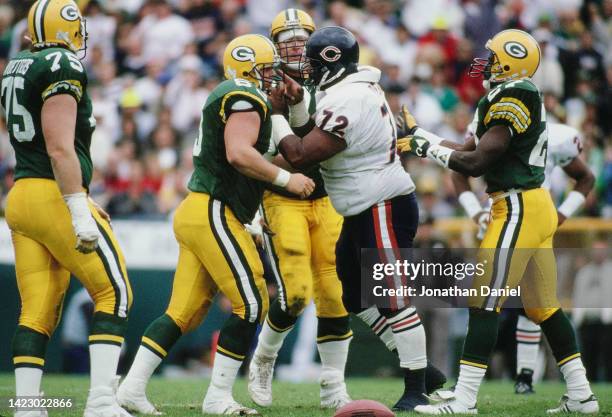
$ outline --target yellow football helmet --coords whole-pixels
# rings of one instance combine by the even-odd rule
[[[486,42],[485,47],[489,50],[490,54],[488,58],[475,58],[469,73],[470,76],[477,76],[484,75],[485,83],[500,83],[512,80],[533,76],[539,66],[541,58],[541,53],[540,48],[536,40],[529,34],[523,31],[515,29],[509,29],[500,32]]]
[[[276,43],[278,34],[284,31],[298,29],[305,29],[309,34],[315,31],[316,27],[312,18],[309,14],[301,10],[293,8],[290,8],[280,12],[273,20],[270,29],[270,36]]]
[[[273,43],[265,36],[253,34],[248,34],[237,37],[228,44],[225,49],[223,59],[224,74],[227,79],[231,79],[240,78],[248,80],[263,89],[269,88],[272,82],[276,80],[276,75],[274,70],[278,68],[280,64],[280,59]],[[272,69],[270,76],[266,75],[268,67]]]
[[[293,8],[289,8],[281,12],[273,19],[270,30],[270,38],[274,41],[283,63],[289,70],[294,72],[299,70],[299,64],[305,44],[309,37],[316,29],[313,19],[309,14],[301,10]]]
[[[77,4],[72,0],[37,0],[30,8],[28,16],[28,29],[33,47],[38,48],[48,46],[54,46],[61,45],[66,47],[76,53],[86,49],[87,34],[85,20],[82,16]]]

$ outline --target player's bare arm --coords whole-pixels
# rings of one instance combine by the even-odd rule
[[[77,102],[71,95],[61,94],[49,98],[43,105],[41,116],[43,132],[47,149],[51,162],[55,178],[63,195],[78,193],[82,191],[82,176],[79,161],[74,147],[75,125],[77,110]]]
[[[315,126],[303,139],[295,135],[288,135],[284,137],[279,144],[279,150],[287,162],[297,169],[301,169],[309,167],[328,159],[346,148],[346,142],[340,138],[324,131]]]
[[[453,151],[449,155],[448,167],[453,170],[469,176],[478,177],[482,175],[504,152],[510,144],[511,136],[510,130],[505,126],[497,125],[489,129],[481,139],[475,149],[471,151],[463,151],[459,150]],[[451,150],[441,142],[438,146],[441,148]]]
[[[564,172],[570,177],[576,181],[574,188],[568,195],[562,204],[558,207],[558,224],[560,225],[583,205],[589,193],[593,188],[595,181],[595,177],[587,165],[578,157],[576,157],[567,165],[563,167]]]
[[[260,117],[256,111],[250,112],[241,112],[230,114],[225,128],[224,139],[226,147],[226,155],[229,163],[241,173],[255,179],[272,183],[277,183],[293,193],[305,198],[314,190],[314,182],[310,179],[301,174],[290,174],[269,162],[255,149],[260,123]]]
[[[570,163],[563,168],[564,172],[570,177],[576,181],[573,191],[579,192],[586,198],[591,190],[592,190],[595,182],[595,176],[587,165],[579,158],[574,158]]]
[[[423,158],[428,157],[443,166],[468,176],[479,177],[503,154],[510,144],[512,133],[507,127],[499,125],[490,127],[476,145],[474,137],[469,138],[464,144],[457,144],[440,137],[419,127],[405,105],[401,107],[400,113],[396,119],[398,134],[397,150],[400,155],[413,154]]]
[[[289,125],[283,115],[286,109],[287,101],[285,95],[285,87],[282,85],[271,91],[270,98],[273,109],[273,128],[278,141],[277,147],[284,158],[290,165],[296,169],[303,169],[309,167],[326,160],[345,149],[347,145],[344,140],[315,126],[311,131],[302,138],[296,135]]]
[[[98,246],[99,231],[89,209],[87,196],[82,187],[82,177],[80,165],[74,146],[76,121],[77,117],[77,101],[69,94],[60,94],[49,98],[44,102],[41,113],[41,123],[46,146],[55,179],[70,211],[73,225],[77,238],[76,249],[83,253],[89,253],[95,251]]]

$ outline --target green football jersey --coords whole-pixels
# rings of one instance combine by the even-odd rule
[[[476,127],[476,141],[484,135],[487,130],[496,125],[504,125],[510,129],[512,136],[509,146],[494,164],[485,172],[484,177],[487,184],[487,193],[512,189],[530,189],[540,187],[544,181],[547,150],[546,114],[540,92],[530,79],[522,79],[507,82],[496,87],[479,101],[475,119]]]
[[[87,84],[87,75],[83,66],[75,54],[65,48],[47,48],[37,51],[23,50],[8,62],[3,74],[1,88],[1,99],[11,143],[14,148],[16,156],[15,179],[26,178],[54,178],[49,156],[47,152],[41,122],[41,113],[44,101],[55,95],[68,94],[74,97],[77,102],[77,113],[75,137],[75,148],[80,164],[82,175],[82,185],[87,189],[91,180],[93,167],[90,152],[91,137],[95,127],[95,120],[92,114],[92,104],[86,90]]]
[[[313,180],[315,184],[315,190],[309,195],[308,200],[315,200],[327,196],[327,193],[325,189],[323,180],[320,169],[318,164],[314,166],[303,170],[302,173]],[[310,95],[310,99],[308,107],[308,111],[311,116],[316,112],[315,86],[304,86],[305,91]],[[271,184],[266,184],[267,188],[276,193],[289,198],[300,199],[300,197],[292,193],[281,187],[275,186]]]
[[[264,182],[253,179],[237,171],[227,160],[224,136],[224,132],[227,119],[232,112],[250,110],[254,109],[259,113],[261,121],[257,140],[254,146],[262,155],[268,150],[272,127],[271,120],[271,106],[265,94],[248,81],[243,79],[222,81],[210,94],[203,108],[200,126],[200,133],[195,143],[193,152],[194,172],[189,182],[188,187],[191,191],[205,193],[218,200],[228,205],[241,223],[249,223],[253,218],[261,202],[264,188]],[[244,102],[248,102],[250,106],[244,106]]]

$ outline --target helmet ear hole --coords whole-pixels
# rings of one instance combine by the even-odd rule
[[[510,66],[509,65],[505,65],[504,67],[504,71],[509,71],[510,70]]]

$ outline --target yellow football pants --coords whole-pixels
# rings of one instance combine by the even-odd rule
[[[183,333],[196,327],[200,324],[217,292],[221,291],[231,302],[233,313],[250,322],[261,322],[267,312],[269,302],[266,285],[263,276],[263,267],[256,248],[250,235],[226,205],[217,200],[211,199],[208,194],[191,192],[183,201],[177,209],[174,219],[174,232],[179,245],[179,261],[174,277],[172,293],[166,314],[171,317],[180,328]]]
[[[555,256],[552,248],[553,236],[557,227],[557,212],[548,191],[542,188],[538,188],[519,193],[511,193],[506,196],[493,195],[494,202],[491,211],[491,220],[479,250],[479,262],[485,262],[485,274],[475,279],[473,286],[478,290],[479,296],[470,299],[470,306],[490,310],[499,310],[508,296],[482,295],[481,286],[486,286],[492,289],[515,288],[520,284],[523,303],[528,317],[538,324],[552,315],[559,307],[556,291],[557,278]]]
[[[279,287],[279,295],[282,309],[295,317],[299,315],[314,297],[318,317],[329,318],[343,317],[348,315],[342,301],[342,285],[337,276],[335,264],[335,247],[342,225],[342,218],[334,209],[329,198],[325,197],[314,200],[301,200],[284,197],[266,190],[263,201],[264,217],[274,235],[271,237],[265,234],[266,249]]]
[[[6,219],[11,231],[15,255],[17,282],[21,300],[21,311],[18,323],[50,337],[61,316],[63,300],[69,284],[70,274],[74,275],[85,287],[94,301],[94,310],[126,318],[132,302],[132,292],[128,278],[124,258],[109,223],[103,220],[90,203],[90,209],[101,233],[98,251],[88,254],[82,254],[75,249],[76,237],[72,226],[70,214],[56,182],[48,179],[28,178],[16,181],[7,198]]]

